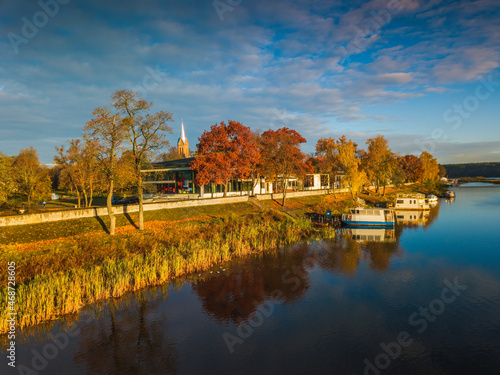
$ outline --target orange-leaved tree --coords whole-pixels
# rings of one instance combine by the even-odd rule
[[[50,192],[51,183],[47,168],[40,164],[37,152],[33,147],[29,147],[20,151],[20,153],[16,156],[12,165],[12,175],[15,187],[18,192],[27,197],[28,211],[30,208],[32,199],[45,196]]]
[[[234,178],[245,179],[251,176],[254,166],[258,163],[259,157],[259,150],[256,144],[254,136],[249,127],[244,126],[240,122],[229,120],[227,125],[223,122],[211,126],[210,131],[205,131],[199,139],[197,150],[194,161],[191,162],[190,167],[196,171],[195,183],[203,188],[204,185],[211,183],[220,184],[224,184],[224,196],[227,196],[227,186],[230,178]]]
[[[388,145],[388,142],[384,136],[379,135],[375,137],[368,139],[366,143],[368,146],[368,150],[364,155],[362,164],[367,175],[370,181],[375,183],[377,193],[381,185],[384,189],[383,195],[385,195],[385,188],[389,181],[392,177],[398,166],[397,161],[394,155]]]
[[[423,151],[419,158],[421,162],[422,166],[422,174],[421,181],[424,183],[429,182],[431,183],[439,179],[439,166],[437,162],[437,159],[432,156],[429,152]]]
[[[306,156],[300,149],[301,144],[308,142],[297,131],[284,127],[277,130],[268,130],[263,133],[261,139],[261,160],[262,170],[267,179],[270,179],[276,183],[280,180],[283,192],[282,203],[285,207],[287,185],[290,178],[295,177],[302,177],[307,173],[312,173],[313,168],[310,162],[306,162]]]
[[[138,97],[136,92],[124,90],[118,90],[112,95],[113,105],[121,114],[123,123],[126,129],[125,134],[133,156],[137,191],[139,200],[139,229],[144,230],[143,181],[143,177],[141,171],[151,153],[169,145],[169,141],[165,139],[166,133],[172,133],[172,129],[168,125],[168,121],[173,121],[172,114],[164,111],[160,111],[154,114],[147,113],[154,104]]]
[[[95,117],[87,123],[84,129],[84,137],[89,140],[95,143],[97,150],[96,155],[101,170],[105,176],[107,187],[107,209],[110,220],[110,226],[109,231],[110,235],[114,235],[115,231],[116,221],[112,206],[112,198],[114,193],[115,185],[119,172],[118,164],[119,156],[122,150],[122,146],[125,140],[126,132],[126,128],[119,114],[113,113],[109,108],[103,107],[98,107],[92,113]]]
[[[420,180],[422,176],[422,164],[420,160],[417,156],[413,155],[406,155],[399,158],[398,159],[399,166],[404,174],[404,178],[405,182],[416,182]]]
[[[344,135],[337,140],[337,149],[338,153],[337,156],[338,166],[345,171],[345,180],[347,183],[353,199],[356,197],[358,192],[363,185],[367,183],[367,177],[365,172],[360,169],[360,159],[356,157],[357,151],[357,144],[351,140],[347,140]]]

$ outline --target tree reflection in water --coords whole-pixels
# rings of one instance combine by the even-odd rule
[[[249,318],[255,311],[258,305],[269,299],[279,302],[289,303],[300,299],[310,287],[309,278],[307,270],[309,266],[308,261],[309,247],[305,244],[301,244],[289,250],[280,252],[271,252],[231,263],[231,270],[229,274],[219,275],[194,283],[192,287],[199,297],[206,313],[221,322],[232,322],[237,324]]]
[[[88,374],[176,374],[178,369],[178,356],[174,342],[170,341],[165,333],[167,317],[158,315],[158,303],[162,300],[158,298],[153,299],[146,295],[145,291],[139,295],[135,294],[128,300],[122,300],[119,307],[113,302],[109,304],[109,312],[106,316],[92,322],[80,328],[79,350],[74,359],[76,363],[82,362],[86,364]]]
[[[311,244],[303,243],[285,251],[265,253],[259,256],[237,261],[227,267],[231,269],[228,274],[222,274],[198,281],[191,286],[200,299],[204,310],[208,315],[221,322],[238,324],[252,316],[258,306],[268,300],[287,303],[295,301],[303,297],[306,292],[310,287],[309,273],[316,267],[334,273],[350,277],[354,276],[361,259],[367,262],[372,269],[379,271],[384,271],[389,267],[391,258],[395,255],[400,253],[399,241],[387,242],[358,242],[344,236],[338,236],[338,240],[330,241],[316,241]],[[402,233],[402,227],[396,230],[397,238]]]

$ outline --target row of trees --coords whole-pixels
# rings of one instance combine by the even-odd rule
[[[286,187],[289,179],[293,177],[304,177],[305,173],[328,173],[332,182],[338,174],[342,175],[343,186],[349,188],[354,199],[359,190],[366,185],[375,185],[377,193],[382,188],[385,195],[385,188],[390,182],[398,184],[420,181],[424,183],[433,183],[445,172],[432,155],[425,151],[418,157],[411,155],[402,156],[391,151],[385,138],[381,135],[367,140],[367,150],[359,149],[357,144],[343,136],[337,139],[331,138],[320,138],[316,145],[316,153],[307,157],[301,150],[301,145],[307,141],[295,130],[284,128],[266,131],[261,134],[253,132],[239,122],[229,121],[227,125],[223,122],[214,125],[199,138],[195,159],[190,166],[197,171],[195,183],[200,186],[212,183],[225,185],[224,192],[227,193],[227,185],[230,179],[251,179],[253,188],[260,177],[264,177],[276,185],[281,182],[284,206],[286,198]]]
[[[377,193],[382,187],[384,195],[386,186],[391,182],[397,185],[407,182],[415,182],[419,181],[426,184],[434,184],[440,177],[447,173],[444,169],[431,154],[425,151],[418,157],[411,155],[401,156],[390,149],[387,141],[384,136],[380,135],[366,141],[367,149],[358,149],[357,144],[343,136],[337,139],[329,138],[321,138],[316,145],[316,155],[320,157],[319,163],[316,164],[316,171],[329,173],[332,179],[337,174],[341,173],[345,174],[344,185],[349,188],[353,198],[361,187],[367,185],[375,185]]]
[[[135,189],[139,198],[139,229],[144,229],[143,208],[143,170],[153,158],[155,151],[166,148],[168,152],[157,156],[156,161],[174,160],[180,157],[175,148],[170,148],[165,136],[173,130],[167,125],[172,119],[172,114],[164,111],[149,113],[153,104],[138,97],[136,93],[120,89],[111,96],[112,102],[110,107],[98,107],[93,112],[93,118],[84,126],[82,138],[69,140],[67,145],[56,147],[55,166],[52,170],[40,165],[36,151],[32,148],[22,150],[17,157],[10,157],[0,154],[0,201],[14,191],[27,197],[29,207],[33,199],[48,195],[51,189],[60,188],[71,190],[77,197],[79,206],[91,206],[95,193],[106,193],[111,235],[115,233],[115,219],[112,208],[112,197],[116,189]],[[359,149],[357,144],[343,136],[339,138],[321,138],[316,145],[316,154],[308,156],[301,151],[301,145],[307,142],[297,131],[285,127],[258,133],[236,121],[214,125],[200,137],[191,167],[196,171],[195,183],[200,187],[212,183],[224,185],[224,193],[227,193],[229,180],[252,180],[252,188],[263,177],[277,187],[280,182],[285,206],[287,182],[292,178],[300,178],[312,172],[329,173],[332,182],[337,174],[343,175],[343,186],[349,188],[353,198],[364,185],[375,184],[377,192],[391,181],[397,183],[412,181],[433,182],[442,174],[435,158],[426,151],[418,158],[412,155],[401,156],[392,152],[383,136],[372,137],[366,142],[367,150]]]
[[[223,122],[211,126],[210,131],[205,131],[199,139],[195,158],[190,167],[196,171],[195,183],[200,186],[211,183],[224,185],[224,196],[227,192],[227,186],[230,179],[251,179],[253,188],[261,176],[277,185],[278,180],[285,188],[291,176],[302,176],[307,173],[313,173],[313,168],[311,162],[307,161],[307,156],[300,150],[300,144],[307,142],[299,133],[294,130],[285,127],[277,130],[268,130],[260,134],[252,131],[238,122],[229,120],[227,125]],[[286,188],[283,189],[283,205],[285,204],[286,194]]]

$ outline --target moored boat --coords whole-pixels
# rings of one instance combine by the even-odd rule
[[[359,207],[357,208],[352,208],[349,213],[343,214],[341,220],[344,225],[365,226],[394,226],[395,222],[394,210],[375,208],[365,208]]]
[[[455,192],[453,190],[449,190],[445,193],[447,199],[448,198],[454,198],[455,196]]]
[[[424,194],[414,193],[416,194],[397,194],[396,198],[396,202],[394,208],[396,210],[429,210],[430,208],[429,202],[426,198]]]

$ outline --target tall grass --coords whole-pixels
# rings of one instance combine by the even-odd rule
[[[114,238],[94,236],[83,237],[68,243],[50,243],[44,248],[32,253],[8,254],[9,258],[15,257],[20,283],[16,289],[16,310],[18,314],[18,326],[23,327],[54,319],[59,316],[76,312],[82,307],[102,299],[121,296],[126,292],[164,283],[179,276],[204,270],[232,258],[269,249],[275,249],[310,237],[313,232],[309,220],[293,220],[277,213],[260,213],[238,217],[234,215],[208,224],[189,224],[182,227],[171,227],[161,226],[139,233],[119,235]],[[7,332],[7,305],[0,310],[0,333]],[[0,300],[7,301],[7,287],[0,290]]]

